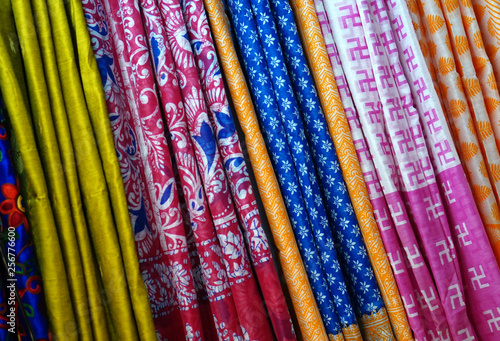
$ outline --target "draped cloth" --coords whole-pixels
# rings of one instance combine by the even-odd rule
[[[199,44],[209,37],[203,25],[203,12],[200,3],[192,2],[185,6],[193,11],[184,11],[179,2],[147,1],[114,1],[105,3],[89,2],[85,5],[89,30],[99,42],[95,49],[106,91],[111,122],[117,122],[114,132],[117,150],[123,161],[122,172],[128,193],[131,218],[135,223],[136,241],[146,278],[158,333],[163,337],[182,336],[213,338],[212,330],[220,335],[265,340],[273,337],[252,270],[251,258],[258,275],[267,282],[262,288],[276,333],[285,339],[294,339],[290,318],[270,253],[240,150],[238,155],[234,126],[231,133],[230,118],[217,64],[203,66],[204,53],[211,57],[209,44]],[[140,150],[136,157],[129,155],[135,140]],[[211,121],[205,102],[215,105]],[[217,122],[222,126],[216,139],[212,126]],[[118,55],[115,51],[127,41],[125,53]],[[219,152],[218,143],[225,143],[224,158]],[[244,234],[247,238],[252,258],[247,255]],[[138,170],[139,178],[132,174],[128,164]],[[141,195],[144,205],[139,200],[140,210],[133,209]],[[170,278],[163,275],[161,267],[167,267]],[[207,83],[219,88],[214,91],[207,90]],[[147,189],[142,193],[136,193],[142,187]],[[213,320],[200,317],[213,315]],[[177,186],[173,183],[178,172]],[[172,288],[168,282],[178,283]],[[167,287],[159,292],[156,287]],[[193,49],[202,56],[195,55]]]
[[[0,70],[0,85],[9,114],[8,119],[12,129],[12,137],[16,142],[13,153],[22,193],[26,199],[26,207],[44,283],[50,328],[55,338],[68,340],[87,339],[131,338],[153,340],[155,336],[144,284],[140,276],[123,189],[108,122],[101,120],[105,115],[104,98],[94,57],[88,58],[91,48],[80,2],[74,1],[67,2],[65,7],[61,1],[16,1],[2,1],[0,53],[3,61]]]
[[[500,103],[497,91],[488,84],[496,84],[491,64],[484,50],[484,44],[472,10],[464,8],[470,16],[465,16],[464,23],[469,21],[467,32],[472,41],[467,40],[464,29],[455,28],[455,38],[451,38],[447,30],[438,28],[433,20],[444,19],[440,6],[429,4],[425,5],[416,1],[407,3],[413,22],[418,21],[420,32],[424,36],[418,40],[423,47],[425,37],[428,42],[422,51],[431,61],[440,89],[446,114],[454,134],[456,147],[466,171],[468,179],[472,186],[472,191],[498,262],[499,257],[498,238],[499,234],[498,197],[498,178],[496,174],[498,167],[498,151],[494,135],[494,119],[499,115],[495,103]],[[458,1],[450,3],[446,10],[460,12]],[[457,48],[457,61],[451,47],[451,40]],[[457,24],[461,20],[456,13],[453,17]],[[480,88],[468,86],[482,83]],[[478,67],[474,69],[473,61]]]
[[[183,12],[187,26],[201,84],[205,94],[210,120],[214,128],[214,133],[228,179],[229,186],[239,219],[244,231],[247,242],[250,247],[250,254],[257,278],[261,284],[261,288],[268,312],[269,312],[276,336],[280,340],[288,340],[295,339],[290,321],[290,317],[274,265],[267,238],[262,227],[262,223],[253,189],[250,180],[247,167],[238,138],[231,111],[230,111],[225,89],[202,0],[188,0],[183,3]]]
[[[273,1],[272,6],[275,17],[279,22],[278,29],[297,99],[301,106],[302,119],[305,123],[305,132],[311,148],[318,178],[330,222],[330,227],[333,231],[333,240],[340,246],[339,251],[340,264],[348,285],[348,290],[363,331],[365,322],[377,320],[378,329],[366,333],[375,338],[386,337],[392,334],[391,327],[387,318],[384,306],[377,283],[373,274],[366,250],[345,184],[341,174],[332,139],[328,133],[326,122],[314,86],[314,82],[308,68],[302,49],[290,6],[287,2]],[[343,328],[343,333],[346,339],[362,338],[360,334],[352,327]],[[344,327],[346,319],[345,313],[338,313]],[[301,131],[301,125],[300,121],[297,125]],[[326,253],[321,253],[324,260]]]
[[[11,145],[5,124],[5,116],[2,99],[0,97],[0,239],[2,243],[0,250],[0,257],[8,261],[9,254],[15,255],[15,268],[4,268],[6,264],[0,263],[1,282],[0,287],[0,303],[2,314],[0,318],[0,340],[31,340],[31,336],[36,340],[48,340],[51,335],[49,329],[42,282],[31,234],[25,214],[22,197],[12,161]],[[12,304],[6,300],[12,298],[9,286],[13,285],[21,302],[20,306],[15,299],[15,310],[14,319],[16,325],[14,334],[8,330],[13,326],[6,323],[12,321],[10,317]],[[11,240],[9,232],[15,232],[15,239]]]
[[[205,5],[210,22],[214,38],[228,84],[237,116],[243,130],[253,170],[256,174],[256,180],[276,246],[279,251],[280,260],[299,324],[302,337],[306,340],[322,340],[326,339],[325,329],[302,263],[292,229],[271,163],[260,129],[243,73],[236,54],[235,48],[230,36],[230,29],[225,16],[223,4],[219,1],[207,0]]]
[[[325,215],[322,203],[314,200],[314,194],[319,194],[319,189],[314,174],[310,178],[307,163],[311,158],[304,135],[300,135],[295,145],[285,131],[283,121],[286,114],[293,124],[290,116],[299,114],[297,108],[280,49],[270,48],[274,43],[279,44],[268,3],[267,8],[268,12],[262,12],[266,2],[258,2],[251,5],[249,1],[228,1],[231,17],[236,33],[246,71],[266,140],[285,201],[295,234],[303,236],[298,243],[315,297],[322,315],[326,330],[331,340],[342,339],[342,334],[336,309],[335,310],[332,290],[334,281],[327,283],[326,267],[322,265],[313,232],[312,223],[315,222],[318,230],[326,238],[324,224],[320,224],[320,216]],[[326,259],[335,272],[339,272],[336,251],[326,244],[329,249],[327,253],[331,258]],[[338,277],[336,288],[341,290],[346,286],[342,277]],[[300,186],[307,186],[311,192],[309,196],[301,194],[305,189]],[[257,15],[261,17],[264,25],[259,27],[255,19]],[[308,209],[313,211],[312,221],[307,213]],[[250,35],[250,39],[244,39],[245,34]],[[348,298],[343,290],[343,298]],[[349,308],[350,304],[348,303],[348,313],[352,314]],[[299,173],[300,164],[303,170]]]
[[[399,340],[411,340],[412,336],[399,292],[382,241],[373,213],[373,209],[370,203],[368,191],[362,175],[362,171],[356,156],[356,153],[346,116],[344,112],[328,57],[317,16],[314,9],[314,4],[312,0],[295,0],[290,2],[297,18],[297,23],[311,69],[316,85],[330,134],[333,140],[348,191],[352,201],[354,210],[357,217],[370,260],[374,270],[395,336]]]
[[[494,312],[499,305],[497,296],[488,292],[498,290],[499,270],[491,248],[488,244],[487,237],[469,188],[462,168],[459,162],[457,153],[451,141],[451,135],[446,124],[443,113],[434,89],[431,85],[432,81],[421,51],[413,48],[418,43],[407,8],[403,4],[386,2],[387,10],[393,28],[397,33],[395,37],[399,52],[407,51],[401,63],[405,75],[409,83],[414,85],[411,89],[422,125],[424,134],[427,139],[436,176],[436,181],[441,190],[443,208],[449,220],[452,241],[455,248],[460,267],[456,271],[460,270],[463,282],[464,292],[459,292],[456,286],[449,286],[444,296],[446,300],[451,294],[464,296],[463,304],[467,306],[467,314],[472,322],[473,330],[469,327],[457,331],[455,325],[450,324],[450,334],[455,332],[463,337],[471,335],[475,332],[481,338],[495,338],[498,331],[490,326],[495,317]],[[488,274],[487,285],[475,286],[477,279],[483,273]],[[452,311],[457,307],[454,301],[451,305]],[[459,194],[460,200],[454,198]],[[413,57],[412,62],[407,60]]]

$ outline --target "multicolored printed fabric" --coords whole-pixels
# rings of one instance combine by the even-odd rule
[[[347,190],[342,176],[332,140],[328,133],[325,119],[314,86],[314,82],[310,74],[305,57],[303,53],[290,6],[286,1],[272,1],[272,7],[278,22],[278,29],[292,79],[297,99],[300,104],[307,137],[311,147],[312,153],[331,227],[334,233],[334,242],[340,246],[340,263],[348,285],[348,289],[358,317],[362,325],[372,315],[380,315],[379,311],[385,308],[367,254]],[[346,339],[361,338],[360,332],[347,324],[345,314],[339,313]],[[391,326],[385,318],[377,332],[386,336],[392,334]],[[322,259],[326,258],[324,253]]]
[[[354,104],[349,85],[344,73],[337,49],[323,4],[323,0],[316,0],[315,5],[316,9],[335,77],[344,108],[347,116],[357,154],[369,192],[370,198],[384,244],[388,254],[397,284],[408,314],[408,318],[414,334],[417,339],[423,339],[429,327],[426,323],[424,314],[414,314],[407,310],[415,304],[407,304],[403,299],[409,295],[414,295],[418,289],[407,262],[403,262],[401,257],[405,254],[395,228],[396,224],[400,227],[404,221],[400,219],[398,215],[391,216],[393,205],[388,205],[373,161],[373,157],[369,149],[361,127],[357,110]],[[420,275],[431,280],[428,272]]]
[[[98,42],[94,47],[107,97],[107,102],[121,168],[127,194],[130,217],[133,225],[143,278],[146,284],[157,332],[163,339],[167,337],[180,338],[190,334],[197,338],[203,336],[203,327],[195,287],[191,262],[186,262],[189,258],[186,237],[172,165],[155,88],[153,72],[149,63],[145,63],[140,59],[149,57],[148,50],[138,43],[146,41],[140,13],[132,1],[89,1],[84,4],[88,26]],[[140,23],[128,28],[125,35],[125,21]],[[118,55],[118,46],[128,47]],[[183,106],[181,101],[172,108]],[[142,89],[139,95],[133,89]]]
[[[294,236],[286,210],[264,141],[240,64],[236,54],[236,50],[230,37],[230,29],[224,13],[224,6],[220,0],[206,0],[205,5],[211,24],[212,30],[233,102],[236,113],[244,133],[249,156],[253,169],[256,174],[256,180],[275,244],[279,252],[280,260],[302,336],[304,340],[325,340],[327,336],[322,321],[319,310],[313,296]]]
[[[443,248],[436,254],[427,254],[427,258],[436,257],[444,267],[454,260],[443,256],[452,246],[456,248],[457,257],[464,286],[465,292],[458,291],[460,286],[449,286],[443,295],[446,305],[449,298],[451,310],[455,311],[459,305],[467,307],[467,313],[473,323],[473,329],[463,329],[457,330],[457,326],[450,323],[450,334],[455,333],[461,338],[470,338],[476,333],[482,339],[492,339],[500,330],[494,327],[500,298],[493,293],[497,291],[500,283],[499,270],[476,207],[469,189],[455,149],[451,143],[451,137],[435,92],[421,51],[412,47],[418,44],[408,11],[404,4],[386,2],[389,16],[395,34],[398,50],[406,52],[401,62],[405,75],[412,87],[412,94],[417,100],[418,117],[423,123],[423,133],[426,138],[433,161],[437,183],[441,190],[442,199],[438,202],[426,200],[428,212],[433,214],[426,217],[432,219],[448,215],[452,240],[435,243],[444,246],[449,243],[449,247]],[[442,206],[435,206],[440,202]],[[436,279],[437,285],[440,279]]]
[[[224,168],[227,175],[233,200],[235,204],[240,223],[244,230],[252,261],[262,291],[266,306],[273,324],[275,334],[279,340],[290,340],[295,339],[287,307],[273,262],[268,241],[262,227],[262,223],[254,193],[232,116],[227,99],[224,86],[204,8],[202,0],[188,0],[183,2],[182,8],[189,32],[190,41],[194,54],[200,80],[206,99],[210,117],[217,137],[217,146],[224,162]]]
[[[10,144],[5,126],[5,118],[3,104],[0,97],[0,239],[1,243],[0,268],[0,339],[5,341],[14,340],[35,340],[40,341],[49,340],[51,336],[48,325],[47,315],[44,299],[42,281],[31,235],[26,217],[17,179],[12,162]],[[7,323],[12,321],[11,316],[11,307],[12,291],[11,286],[13,286],[17,295],[21,300],[22,306],[20,306],[15,297],[15,302],[14,325]],[[15,269],[5,267],[2,258],[7,261],[9,253],[15,255]],[[14,231],[15,235],[14,241],[10,242],[9,231]],[[16,274],[13,278],[11,274]]]
[[[307,167],[300,173],[299,164],[305,166],[311,159],[305,137],[302,135],[295,145],[287,138],[280,115],[280,111],[290,119],[295,115],[299,115],[296,105],[292,107],[293,91],[289,80],[285,83],[287,75],[282,73],[281,69],[286,69],[280,49],[269,49],[275,43],[279,44],[268,2],[267,7],[268,13],[257,12],[267,5],[263,2],[258,2],[253,6],[255,15],[249,2],[245,0],[228,1],[232,22],[236,31],[247,75],[254,97],[255,102],[266,140],[281,187],[298,243],[320,311],[321,311],[326,330],[331,340],[336,340],[342,338],[342,333],[334,304],[333,294],[330,290],[334,288],[333,283],[329,283],[313,235],[313,231],[306,208],[304,197],[300,192],[306,189],[301,187],[301,181],[304,186],[308,185],[311,192],[309,204],[315,213],[312,217],[317,224],[316,227],[325,234],[325,229],[320,222],[318,209],[319,205],[314,202],[314,191],[319,195],[319,190],[315,177],[309,177]],[[338,263],[335,250],[330,248],[330,267]],[[254,18],[259,13],[264,26],[259,29]],[[339,277],[336,289],[346,287],[343,279]],[[274,81],[282,82],[283,91],[276,83],[277,90],[273,91],[272,85]],[[278,107],[278,95],[281,95],[281,107]],[[242,39],[249,33],[252,39]],[[271,76],[270,70],[278,73]],[[266,68],[266,60],[271,69]],[[269,48],[265,51],[265,43]],[[345,291],[343,297],[348,298]],[[267,43],[262,41],[267,37]],[[308,161],[303,159],[308,156]]]
[[[261,302],[256,281],[252,274],[251,263],[246,253],[245,242],[243,235],[239,228],[238,218],[230,196],[230,191],[215,138],[208,115],[191,46],[178,37],[188,38],[188,34],[181,11],[180,3],[160,1],[160,9],[165,22],[167,35],[174,57],[178,78],[183,80],[180,85],[186,111],[184,117],[177,117],[187,124],[189,135],[185,135],[183,139],[191,138],[201,177],[208,200],[208,204],[222,250],[222,254],[226,267],[233,297],[243,333],[247,338],[259,340],[272,340],[272,332],[266,317],[266,312]],[[247,230],[249,241],[255,244],[254,253],[269,251],[269,247],[261,226],[257,223],[255,231]],[[219,333],[224,334],[224,324],[218,324]],[[247,226],[249,217],[243,216],[241,222]]]
[[[485,50],[491,62],[495,76],[496,82],[496,87],[498,88],[500,77],[500,53],[498,53],[500,49],[500,4],[494,0],[474,0],[465,3],[472,5],[475,14],[475,18],[480,28]],[[469,22],[474,18],[468,19],[466,15],[463,19],[465,22]],[[500,138],[496,136],[498,148],[500,148]]]
[[[267,282],[263,293],[277,334],[284,339],[294,340],[292,326],[253,195],[243,158],[237,142],[234,126],[230,117],[217,65],[212,61],[205,66],[210,74],[203,73],[202,82],[209,78],[215,89],[203,92],[196,66],[203,67],[201,61],[215,56],[209,45],[200,44],[204,30],[201,3],[188,2],[185,8],[197,10],[183,13],[195,28],[188,33],[180,3],[140,1],[137,7],[132,0],[87,5],[89,29],[95,34],[106,18],[98,18],[100,6],[104,5],[110,22],[110,30],[117,39],[129,42],[127,51],[118,57],[124,80],[129,78],[132,84],[117,84],[118,72],[109,73],[114,66],[113,59],[104,58],[106,53],[114,53],[116,45],[106,51],[105,44],[96,51],[104,83],[111,81],[109,90],[129,93],[129,103],[123,97],[124,109],[111,114],[112,121],[132,117],[126,126],[115,131],[115,138],[130,134],[130,127],[137,131],[133,139],[141,150],[150,150],[145,154],[139,152],[135,167],[145,176],[127,185],[128,176],[124,177],[127,189],[133,190],[147,186],[144,198],[150,197],[147,204],[141,203],[140,210],[131,210],[131,218],[136,224],[136,240],[143,263],[143,273],[150,292],[152,306],[158,331],[165,338],[171,335],[190,335],[209,338],[199,316],[212,312],[218,335],[264,340],[273,338],[246,251],[245,239],[240,229],[240,222],[245,228],[257,275]],[[176,185],[165,133],[169,129],[172,150],[188,214],[183,217],[191,221],[192,226],[185,231],[179,204],[176,200]],[[178,266],[180,279],[174,281],[186,287],[175,286],[166,292],[153,289],[166,286],[173,279],[157,274],[158,265],[164,262],[167,267]],[[225,159],[221,158],[212,126],[216,122],[220,124],[218,136],[225,145]],[[151,64],[142,62],[140,58],[150,58],[148,52],[139,48],[137,41],[147,41],[151,54]],[[234,208],[229,185],[226,181],[225,172],[229,173],[238,211]],[[117,148],[120,155],[129,155],[130,145],[119,143]],[[208,116],[205,100],[214,105],[213,122]],[[126,34],[122,26],[125,21],[137,23]],[[203,296],[205,291],[210,301],[210,309],[195,292]],[[164,109],[167,127],[163,128],[159,103]],[[108,96],[108,106],[117,109],[111,92]],[[142,93],[140,100],[132,90],[132,85]],[[189,299],[177,299],[185,290]],[[155,97],[156,87],[160,91],[161,101]],[[192,229],[193,246],[187,243]],[[169,233],[155,235],[158,228]],[[195,57],[191,49],[191,43],[199,55]],[[126,60],[131,60],[136,67],[127,66]],[[163,252],[163,260],[154,255]],[[189,259],[188,251],[192,258],[190,262],[181,261]],[[168,322],[161,322],[163,318],[168,318]],[[179,209],[179,214],[170,214]],[[179,311],[176,306],[184,307]],[[225,160],[226,170],[222,165]]]
[[[446,29],[438,29],[432,22],[442,16],[441,8],[435,4],[424,5],[416,1],[412,1],[407,4],[415,27],[420,30],[424,37],[419,39],[420,45],[425,46],[422,40],[426,37],[429,42],[427,47],[422,48],[423,53],[430,58],[441,89],[441,95],[448,118],[455,137],[455,143],[468,177],[474,197],[498,261],[500,255],[499,250],[500,222],[498,214],[498,185],[496,173],[499,168],[495,160],[498,156],[498,152],[490,121],[487,115],[494,115],[495,111],[484,107],[486,103],[494,104],[498,92],[491,94],[491,98],[484,98],[480,90],[472,98],[470,90],[464,91],[468,84],[479,82],[475,74],[472,61],[485,63],[481,69],[483,79],[494,77],[486,53],[475,52],[484,56],[471,58],[469,51],[469,44],[464,36],[458,35],[453,44],[457,47],[457,57],[463,61],[455,64],[455,57],[450,45],[450,38]],[[476,46],[473,50],[477,50],[476,44],[482,46],[481,33],[477,30],[471,36],[475,36],[475,43],[471,42],[470,46]],[[458,1],[449,4],[446,11],[455,11],[458,7]],[[473,19],[468,26],[471,31],[477,24]],[[432,14],[424,15],[424,13],[436,13],[440,12],[439,16]],[[421,25],[415,26],[416,19]],[[422,19],[418,16],[422,11]],[[459,19],[455,16],[455,21]]]
[[[391,325],[397,340],[412,340],[413,338],[403,306],[390,265],[373,213],[373,209],[369,200],[369,195],[356,154],[348,123],[337,88],[318,20],[315,12],[313,0],[292,0],[290,3],[298,19],[297,23],[302,39],[305,43],[305,50],[318,91],[330,134],[333,140],[343,174],[361,230],[379,287],[387,309],[387,316],[383,310],[379,316],[372,315],[365,323],[365,334],[372,335],[376,334],[381,315],[390,318]]]

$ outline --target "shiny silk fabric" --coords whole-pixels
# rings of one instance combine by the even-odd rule
[[[12,162],[12,153],[7,131],[5,125],[5,115],[1,98],[0,99],[0,239],[2,243],[0,251],[4,256],[8,254],[7,240],[8,227],[14,227],[16,235],[14,247],[9,252],[16,254],[15,276],[11,277],[11,272],[6,271],[4,264],[0,264],[1,281],[0,288],[0,311],[6,312],[0,316],[0,339],[5,341],[14,340],[31,340],[31,335],[38,341],[48,340],[51,336],[48,326],[48,322],[41,276],[29,227],[25,214],[25,209],[22,202],[22,198]],[[5,323],[11,319],[6,316],[10,311],[10,307],[7,303],[7,296],[11,291],[6,286],[15,284],[18,296],[21,300],[23,306],[16,305],[16,333],[11,333],[7,330],[12,327]]]
[[[3,1],[2,6],[2,40],[0,47],[3,62],[0,75],[0,86],[5,100],[14,141],[14,159],[26,205],[45,289],[50,327],[55,338],[68,340],[85,339],[133,338],[154,339],[154,332],[150,310],[142,302],[147,301],[144,286],[141,280],[126,211],[121,183],[114,182],[118,168],[115,154],[110,152],[110,125],[98,125],[94,119],[99,111],[99,94],[103,98],[99,83],[94,83],[97,70],[94,58],[81,59],[79,64],[68,62],[80,58],[79,52],[88,51],[90,46],[80,3],[74,2],[46,1]],[[22,47],[19,51],[14,25]],[[75,46],[80,46],[75,56]]]

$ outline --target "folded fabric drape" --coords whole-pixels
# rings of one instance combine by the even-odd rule
[[[411,340],[412,337],[408,322],[390,265],[373,214],[373,209],[370,203],[367,188],[362,176],[362,172],[356,154],[347,119],[342,106],[322,35],[317,16],[314,9],[314,4],[312,0],[295,0],[290,2],[297,18],[297,23],[314,79],[317,87],[320,100],[323,108],[329,131],[332,137],[339,159],[340,166],[352,201],[354,210],[357,217],[370,260],[382,294],[395,335],[398,340]]]
[[[329,282],[314,239],[312,222],[316,223],[315,227],[324,234],[326,232],[319,219],[319,215],[325,215],[323,207],[314,202],[314,194],[320,192],[315,178],[310,179],[306,164],[311,158],[305,138],[302,134],[295,145],[286,135],[280,112],[284,115],[298,115],[295,101],[289,79],[285,82],[288,76],[279,69],[286,69],[280,49],[269,49],[278,40],[272,19],[272,13],[259,12],[265,4],[251,4],[246,0],[227,1],[231,15],[246,71],[266,140],[285,201],[296,237],[301,232],[304,238],[297,240],[313,291],[330,339],[335,340],[342,339],[342,333],[331,290],[335,287]],[[335,249],[330,248],[331,258],[329,262],[331,267],[337,265],[333,270],[337,273],[338,262]],[[259,28],[254,17],[258,15],[263,18],[264,26]],[[336,289],[346,287],[342,277],[338,277]],[[308,198],[300,193],[305,190],[302,186],[308,186],[311,193]],[[307,213],[309,209],[316,213],[310,221]],[[253,39],[242,39],[246,34],[250,34]],[[277,84],[272,84],[276,81],[282,82],[281,87]],[[344,290],[343,297],[347,298],[346,305],[349,300]],[[299,165],[302,165],[303,171],[299,172]],[[273,92],[273,85],[277,90]],[[263,41],[266,36],[268,41]],[[309,202],[305,202],[306,197]]]
[[[110,135],[109,125],[105,125],[106,130],[94,134],[82,85],[91,83],[91,77],[77,69],[75,49],[82,41],[77,39],[80,34],[89,34],[76,23],[84,17],[72,16],[68,17],[63,3],[56,1],[34,1],[30,2],[4,1],[2,15],[6,16],[2,23],[3,37],[11,37],[9,43],[3,40],[0,85],[5,98],[13,137],[17,142],[16,158],[21,187],[25,194],[28,217],[32,229],[45,287],[50,326],[55,338],[74,339],[81,337],[88,339],[106,339],[110,337],[138,338],[138,326],[146,326],[140,333],[146,339],[152,326],[149,307],[142,304],[135,315],[132,302],[146,300],[144,286],[137,285],[140,279],[135,251],[128,246],[132,239],[129,220],[121,218],[126,211],[119,201],[113,200],[120,191],[120,183],[105,182],[108,171],[104,171],[102,158],[106,158],[106,164],[117,164],[114,154],[102,154],[102,137],[97,142],[94,136]],[[21,52],[12,44],[14,24],[22,47]],[[78,10],[82,12],[81,3],[72,3]],[[24,74],[26,78],[28,93],[24,89]],[[127,249],[122,255],[121,246]],[[34,26],[34,15],[38,19]]]
[[[396,30],[395,39],[399,51],[407,51],[401,63],[409,84],[414,85],[411,89],[419,115],[413,118],[422,120],[423,134],[427,139],[435,170],[437,183],[442,191],[441,203],[449,218],[450,230],[460,267],[461,275],[463,280],[465,292],[459,291],[460,286],[449,286],[446,291],[446,299],[452,294],[465,296],[465,300],[460,302],[467,305],[467,313],[473,324],[474,329],[462,329],[457,331],[455,326],[450,325],[450,329],[463,337],[476,333],[481,338],[495,337],[496,330],[489,327],[495,310],[499,305],[497,296],[488,291],[494,292],[498,286],[499,280],[499,270],[491,248],[467,183],[454,146],[450,144],[451,136],[445,122],[444,116],[435,91],[431,85],[432,81],[421,51],[411,46],[417,46],[418,42],[412,26],[407,7],[403,4],[386,2],[388,13],[394,30]],[[488,274],[488,286],[474,286],[479,272]],[[456,308],[456,302],[452,302],[451,309]],[[460,194],[460,200],[455,199],[456,194]]]
[[[268,241],[264,231],[256,200],[250,179],[226,96],[225,89],[203,4],[202,0],[189,0],[182,3],[183,14],[188,27],[190,40],[208,108],[208,113],[216,135],[216,139],[230,186],[228,186],[231,192],[239,218],[247,239],[253,264],[273,326],[276,337],[280,340],[291,340],[295,338],[290,320],[290,316],[273,262]]]
[[[127,193],[130,218],[133,223],[137,249],[139,253],[141,270],[147,286],[157,334],[181,339],[188,332],[202,336],[204,330],[196,293],[192,266],[189,257],[186,236],[170,153],[167,143],[154,81],[154,75],[151,64],[143,58],[149,56],[147,48],[143,43],[147,41],[139,9],[132,1],[88,2],[85,8],[88,14],[92,14],[92,20],[86,19],[93,32],[98,33],[101,27],[109,27],[109,37],[105,37],[100,46],[95,46],[103,82],[109,84],[107,99],[111,121],[116,123],[114,133],[116,147],[121,160],[121,168]],[[126,44],[127,48],[120,54],[113,55],[117,47]],[[126,22],[138,22],[131,27],[126,26]],[[173,108],[183,105],[176,102]],[[184,293],[181,298],[176,291]],[[211,216],[205,215],[209,222]]]
[[[475,14],[477,22],[481,30],[482,38],[484,42],[484,48],[492,64],[497,86],[500,79],[500,55],[498,52],[500,49],[500,5],[497,1],[491,0],[472,0],[467,4],[471,4]],[[466,15],[463,20],[469,22],[474,18],[468,19]],[[500,149],[500,145],[497,136],[497,145]]]
[[[301,106],[301,111],[306,129],[306,134],[311,146],[314,161],[330,221],[335,243],[340,245],[340,262],[344,275],[347,280],[349,292],[362,328],[367,321],[371,323],[381,317],[376,330],[364,331],[370,337],[386,337],[392,334],[391,327],[387,319],[383,302],[367,255],[366,250],[345,184],[341,174],[332,139],[328,133],[325,119],[314,86],[314,82],[307,67],[307,63],[301,47],[290,6],[286,2],[272,1],[272,7],[280,23],[278,29],[284,50],[297,98]],[[347,339],[354,339],[353,331],[346,328],[342,331]],[[344,314],[340,313],[341,322],[345,325]],[[362,338],[357,331],[357,337]]]
[[[1,243],[0,252],[0,308],[0,339],[5,341],[14,340],[48,340],[50,336],[42,282],[39,268],[28,222],[25,215],[25,210],[22,197],[12,161],[12,152],[8,134],[5,125],[5,115],[2,98],[0,96],[0,239]],[[20,298],[22,306],[18,304],[16,300],[14,313],[11,309],[13,297],[10,293],[17,293],[17,297]],[[4,263],[2,259],[8,262],[11,255],[15,255],[15,269]],[[14,315],[15,326],[7,323],[12,321],[11,315]]]
[[[243,130],[253,170],[256,174],[256,180],[273,236],[274,241],[279,252],[280,260],[299,324],[301,333],[304,340],[323,340],[327,338],[319,311],[313,296],[297,246],[286,210],[263,138],[261,134],[258,122],[244,76],[236,54],[235,48],[231,39],[229,26],[225,17],[223,4],[218,0],[206,0],[205,5],[211,25],[212,31],[232,98],[236,113]]]
[[[489,118],[485,117],[485,106],[479,102],[483,101],[479,93],[474,101],[476,110],[470,101],[470,93],[467,97],[463,85],[469,82],[465,78],[463,83],[456,66],[452,50],[448,48],[449,36],[447,30],[431,28],[429,20],[442,17],[435,17],[431,14],[423,15],[429,11],[433,8],[416,1],[408,5],[411,15],[418,16],[422,11],[421,30],[429,40],[429,47],[425,50],[430,57],[440,85],[443,103],[457,139],[456,146],[461,157],[473,190],[472,192],[494,249],[498,250],[498,238],[494,237],[498,234],[499,223],[497,214],[498,208],[498,184],[492,176],[497,166],[494,161],[498,152],[495,142]],[[468,74],[475,73],[468,62],[464,61],[461,71],[466,70]],[[433,12],[441,10],[435,6]],[[459,37],[463,44],[469,44]],[[476,36],[482,42],[480,35]],[[495,252],[498,261],[498,251]],[[481,116],[484,121],[479,121]],[[450,9],[456,6],[451,5]]]

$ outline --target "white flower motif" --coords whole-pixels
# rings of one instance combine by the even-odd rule
[[[316,270],[314,270],[310,272],[310,276],[312,281],[315,282],[319,281],[320,275]]]
[[[308,170],[307,169],[307,165],[303,164],[300,164],[299,167],[299,173],[303,176],[305,176],[306,175]]]
[[[305,256],[308,261],[309,261],[314,257],[315,251],[309,248],[306,248],[305,251]]]
[[[298,141],[295,141],[294,144],[293,148],[295,152],[295,153],[299,154],[301,153],[303,149],[303,145]]]
[[[312,195],[312,191],[311,186],[307,185],[308,186],[305,186],[304,192],[307,198],[311,197]]]
[[[312,111],[314,108],[316,104],[316,102],[312,99],[307,99],[306,102],[306,107],[310,110]]]
[[[335,196],[333,197],[334,203],[337,209],[342,205],[343,199],[339,198],[341,197]]]
[[[355,241],[351,240],[353,239],[348,239],[346,242],[347,245],[346,245],[349,249],[351,251],[355,249],[356,245]]]
[[[332,143],[327,142],[322,145],[322,149],[325,150],[326,153],[329,153],[333,148],[333,147]]]
[[[271,35],[273,34],[266,34],[265,37],[264,41],[267,45],[269,47],[275,44],[274,43],[274,42],[276,38]]]
[[[301,238],[305,238],[305,237],[309,236],[309,232],[306,226],[300,226],[299,231],[299,236],[300,234]]]
[[[294,209],[293,211],[296,215],[301,216],[303,213],[303,209],[302,205],[298,204],[294,204]]]
[[[272,117],[270,120],[270,123],[269,123],[274,130],[278,128],[279,124],[279,122],[277,118],[276,117]]]
[[[318,160],[321,164],[323,166],[326,164],[327,160],[327,158],[323,155],[319,155],[318,158]]]
[[[281,168],[286,172],[284,173],[288,173],[291,169],[291,165],[289,161],[287,160],[285,160],[282,164]]]
[[[298,186],[294,183],[290,183],[289,181],[289,186],[288,188],[290,192],[291,195],[295,194],[297,192],[298,188]]]
[[[340,217],[339,225],[344,229],[346,229],[348,227],[349,221],[350,220],[346,220],[348,219],[343,217],[341,219]]]
[[[299,58],[295,57],[292,57],[291,60],[291,64],[293,68],[296,68],[300,66],[300,62]]]
[[[335,173],[339,171],[340,168],[338,163],[335,159],[335,161],[332,161],[332,163],[330,167],[330,169],[332,169]]]
[[[370,286],[369,284],[365,282],[361,282],[360,285],[361,290],[365,293],[366,293],[370,290]]]
[[[284,16],[280,16],[278,17],[279,21],[279,25],[282,27],[286,27],[284,26],[287,25],[288,18],[287,18]]]
[[[310,139],[311,144],[316,145],[318,144],[319,140],[319,135],[318,137],[315,133],[311,133],[309,137]],[[324,165],[323,161],[322,164]]]
[[[284,110],[286,110],[290,109],[292,103],[291,102],[288,98],[284,98],[286,99],[283,99],[282,103]]]
[[[338,190],[343,194],[345,194],[347,190],[344,182],[343,181],[339,181],[338,184]]]
[[[275,83],[280,90],[284,85],[285,83],[285,81],[281,76],[277,76],[279,77],[275,78]]]
[[[262,23],[262,25],[264,25],[268,23],[270,18],[269,17],[266,13],[260,13],[259,18],[259,19]]]
[[[310,211],[309,209],[309,217],[311,217],[311,220],[316,220],[317,217],[318,219],[318,210],[314,208],[313,207]],[[319,241],[320,239],[321,241],[321,236],[323,236],[323,234],[318,232],[316,235]]]
[[[266,74],[262,73],[259,74],[258,82],[263,86],[268,82],[268,76]]]
[[[334,176],[328,175],[326,177],[326,182],[328,186],[333,186],[335,182],[335,178],[332,177]]]
[[[345,282],[341,282],[340,284],[339,282],[338,289],[342,294],[345,294],[347,290]]]
[[[352,264],[353,268],[357,271],[361,271],[363,267],[362,263],[360,261],[356,260],[354,261],[353,262],[353,266]]]

